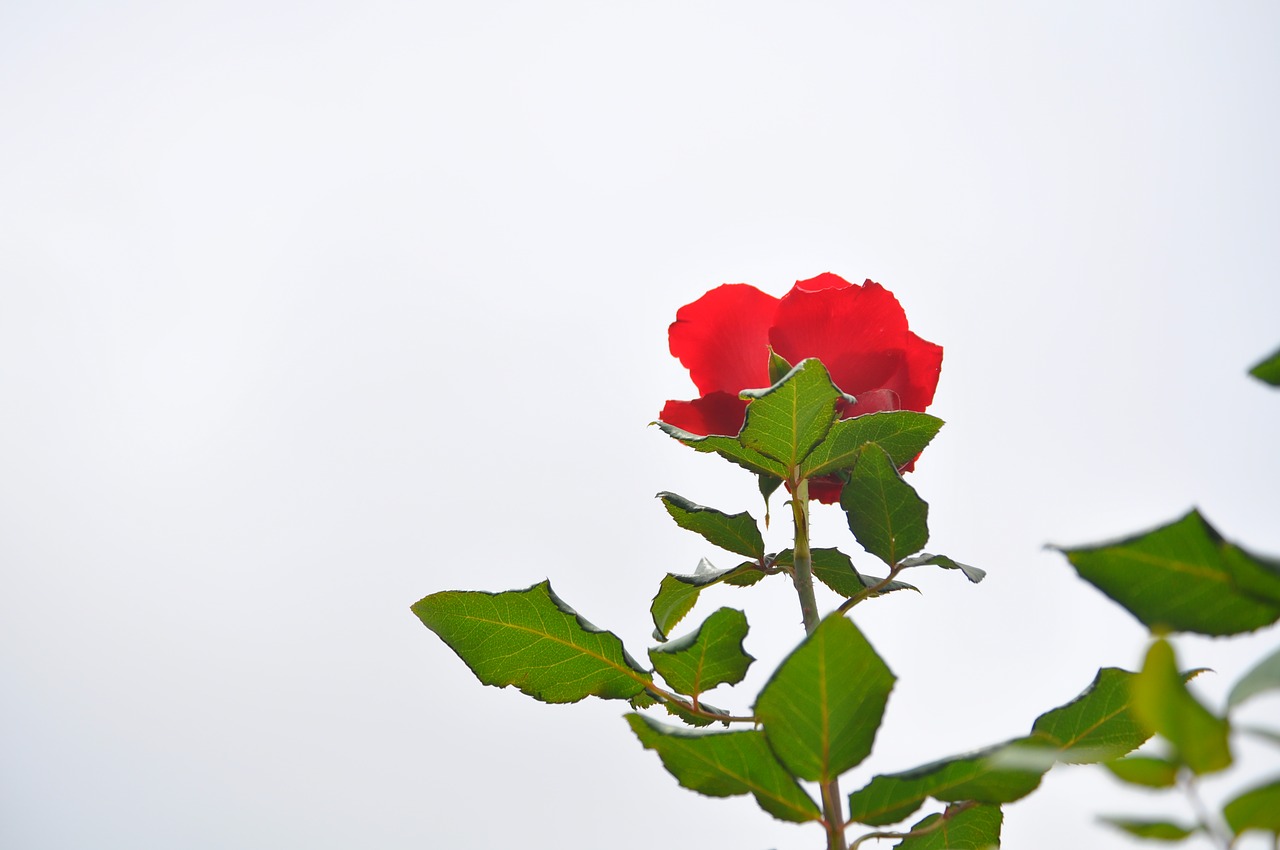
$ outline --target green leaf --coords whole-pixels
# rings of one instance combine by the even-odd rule
[[[709,436],[697,435],[683,430],[664,422],[659,421],[655,423],[667,435],[700,452],[713,452],[752,472],[781,480],[787,477],[788,471],[785,465],[741,444],[736,436],[713,435]]]
[[[780,665],[762,691],[756,703],[755,713],[775,754],[793,775],[805,779],[826,782],[861,762],[869,754],[895,677],[853,623],[837,613],[829,615]]]
[[[714,545],[740,555],[759,560],[764,557],[764,544],[756,521],[746,512],[730,515],[715,509],[696,504],[676,494],[664,491],[657,494],[672,517],[680,527],[696,532]]]
[[[1250,370],[1249,374],[1273,386],[1280,386],[1280,350],[1277,351],[1257,364]]]
[[[720,721],[724,726],[729,726],[731,721],[728,712],[699,701],[698,708],[702,713],[694,714],[691,704],[682,700],[675,701],[663,700],[662,704],[668,714],[678,718],[687,724],[694,727],[706,727]],[[706,712],[721,715],[722,719],[704,716]]]
[[[667,727],[639,714],[629,714],[627,721],[645,748],[655,750],[666,768],[683,786],[709,796],[722,797],[751,793],[763,809],[778,819],[793,822],[819,821],[821,814],[816,804],[776,760],[765,741],[763,733],[757,730],[711,733],[700,733]]]
[[[607,699],[629,699],[641,693],[652,679],[626,652],[619,638],[590,624],[555,595],[548,580],[525,590],[496,593],[464,591],[445,591],[428,596],[411,606],[415,614],[459,655],[483,684],[501,687],[512,685],[527,695],[549,703],[575,702],[591,695]]]
[[[1224,769],[1232,763],[1228,740],[1229,730],[1227,722],[1215,716],[1188,691],[1184,677],[1178,670],[1174,650],[1165,639],[1157,639],[1150,646],[1143,669],[1134,681],[1132,688],[1133,713],[1139,721],[1168,740],[1175,747],[1177,759],[1199,775]]]
[[[871,413],[836,422],[826,437],[805,460],[802,469],[802,477],[815,477],[851,468],[855,463],[862,448],[869,443],[877,443],[889,455],[895,467],[899,468],[910,462],[927,446],[943,425],[943,420],[925,413],[904,410]]]
[[[929,796],[944,802],[974,801],[992,804],[1012,802],[1033,791],[1054,761],[1082,763],[1114,758],[1141,745],[1150,735],[1133,720],[1129,703],[1130,685],[1135,674],[1113,668],[1101,669],[1090,687],[1072,701],[1037,717],[1031,736],[925,765],[905,772],[877,776],[849,797],[851,820],[874,825],[892,824],[912,814]]]
[[[954,560],[944,555],[933,555],[926,552],[907,558],[902,563],[904,567],[912,567],[930,565],[937,566],[947,569],[955,569],[961,571],[970,582],[975,584],[981,582],[986,577],[986,571]]]
[[[1106,817],[1102,817],[1101,821],[1130,834],[1136,837],[1157,840],[1174,842],[1183,840],[1198,831],[1196,827],[1189,828],[1167,821],[1162,821]]]
[[[770,384],[776,384],[785,378],[789,372],[793,369],[793,365],[784,358],[777,354],[770,345],[769,350],[768,368]]]
[[[751,399],[739,438],[743,446],[780,462],[786,471],[796,469],[814,447],[827,435],[836,417],[836,402],[844,396],[833,384],[825,367],[818,359],[809,358],[794,367],[783,379],[767,389],[743,391],[741,398]],[[789,480],[790,476],[785,472],[777,477]]]
[[[768,526],[768,501],[770,497],[782,484],[782,480],[771,475],[763,474],[758,475],[758,489],[765,502],[766,510],[766,529]]]
[[[1280,605],[1255,596],[1240,587],[1236,574],[1258,565],[1224,552],[1228,544],[1195,510],[1174,523],[1116,543],[1061,550],[1082,577],[1117,602],[1153,630],[1191,631],[1211,635],[1228,635],[1251,631],[1280,620]],[[1251,572],[1248,579],[1261,580],[1257,572]]]
[[[1257,664],[1234,685],[1228,697],[1227,706],[1229,711],[1256,695],[1271,690],[1280,688],[1280,648],[1277,649]]]
[[[645,690],[638,693],[629,699],[629,703],[632,708],[639,709],[647,708],[660,703],[661,699],[650,690]]]
[[[895,846],[895,850],[986,850],[998,847],[1003,817],[1001,807],[994,805],[976,805],[967,807],[951,806],[943,813],[930,815],[912,826],[912,832],[928,830],[919,835],[908,837]]]
[[[1121,781],[1135,785],[1154,788],[1166,788],[1173,787],[1177,781],[1178,765],[1161,758],[1146,756],[1131,756],[1103,763],[1106,768]]]
[[[915,812],[929,796],[945,802],[957,802],[971,800],[992,804],[1011,802],[1026,796],[1039,785],[1045,769],[1035,770],[1000,768],[992,758],[1007,747],[1020,744],[1033,743],[1032,739],[1022,738],[982,750],[942,760],[900,773],[877,775],[865,786],[849,796],[850,820],[877,826],[895,823]]]
[[[739,586],[750,586],[766,576],[755,563],[747,562],[735,567],[718,570],[704,557],[699,563],[693,576],[669,574],[662,579],[658,592],[651,603],[651,615],[656,628],[653,635],[656,640],[665,641],[670,632],[694,606],[702,590],[714,584],[723,583]]]
[[[693,713],[691,704],[678,698],[674,700],[660,696],[650,690],[645,690],[630,699],[629,704],[636,709],[642,709],[660,705],[671,715],[677,717],[690,725],[697,727],[703,727],[716,723],[717,719]],[[698,707],[701,712],[709,712],[722,715],[724,725],[728,726],[731,718],[727,712],[704,703],[700,702]]]
[[[1261,830],[1275,834],[1280,834],[1280,778],[1243,793],[1226,804],[1223,811],[1224,818],[1236,835],[1252,829]]]
[[[709,616],[694,633],[649,650],[649,657],[656,670],[669,685],[680,693],[694,697],[721,684],[735,684],[741,681],[750,665],[755,659],[744,651],[743,642],[748,630],[747,618],[741,610],[721,608]]]
[[[1222,552],[1225,565],[1236,585],[1240,590],[1262,601],[1280,606],[1280,561],[1253,554],[1233,544],[1223,543]]]
[[[1033,724],[1032,731],[1034,738],[1060,751],[1059,760],[1074,764],[1093,763],[1114,759],[1137,748],[1150,737],[1150,732],[1136,719],[1132,710],[1132,687],[1137,674],[1117,668],[1102,668],[1090,686],[1071,702],[1043,714]]]
[[[856,572],[849,557],[836,548],[811,549],[812,574],[828,587],[845,598],[852,597],[867,588],[875,586],[881,579]],[[878,596],[900,590],[911,590],[919,592],[917,588],[905,582],[895,580],[890,582],[874,595]],[[777,555],[773,562],[775,566],[794,567],[794,553],[792,549],[787,549]]]
[[[841,505],[846,513],[850,529],[863,547],[891,567],[907,556],[919,551],[928,540],[927,518],[928,506],[901,477],[887,453],[878,444],[868,444],[861,449],[851,474],[841,493]]]

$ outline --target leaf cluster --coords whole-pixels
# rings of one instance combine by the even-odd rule
[[[1257,554],[1227,540],[1195,509],[1173,522],[1129,538],[1095,546],[1059,548],[1079,574],[1150,629],[1154,636],[1132,688],[1132,716],[1159,739],[1161,750],[1108,761],[1104,765],[1119,782],[1152,789],[1184,788],[1194,803],[1199,778],[1222,772],[1233,764],[1236,733],[1246,730],[1280,742],[1280,731],[1239,728],[1232,718],[1241,705],[1262,693],[1280,688],[1280,648],[1261,660],[1231,688],[1224,710],[1214,712],[1187,687],[1196,672],[1186,673],[1179,667],[1175,649],[1166,636],[1173,632],[1188,632],[1218,637],[1238,635],[1274,625],[1280,618],[1280,560]],[[1280,776],[1232,796],[1217,816],[1200,811],[1190,823],[1127,817],[1105,817],[1104,822],[1135,837],[1173,842],[1201,833],[1228,849],[1248,830],[1267,832],[1280,845]],[[1279,351],[1250,370],[1252,375],[1274,386],[1280,386],[1280,355]]]

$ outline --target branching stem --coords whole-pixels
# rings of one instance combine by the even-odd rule
[[[879,839],[904,839],[928,834],[942,828],[946,822],[960,813],[976,805],[974,801],[967,801],[950,806],[934,821],[926,826],[904,832],[873,832],[865,834],[856,839],[848,846],[848,850],[856,850],[863,842]]]
[[[878,593],[894,581],[897,575],[906,567],[901,562],[893,566],[886,577],[849,598],[839,607],[839,611],[842,615],[860,602]]]
[[[651,682],[646,684],[646,690],[665,703],[673,703],[679,706],[681,710],[696,716],[717,721],[755,724],[759,722],[754,716],[742,716],[722,715],[714,712],[710,712],[697,705],[696,701],[692,704],[681,699],[675,694]]]

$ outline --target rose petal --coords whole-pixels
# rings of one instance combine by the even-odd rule
[[[716,392],[730,393],[735,396],[743,389],[769,386],[768,373],[768,333],[779,300],[747,284],[725,284],[710,291],[696,301],[681,308],[677,313],[677,319],[669,328],[670,351],[688,370],[695,385],[703,396]]]
[[[933,401],[938,383],[943,356],[942,347],[921,338],[912,332],[908,332],[905,350],[905,386],[893,387],[898,392],[902,409],[922,411]]]
[[[902,408],[898,394],[892,390],[886,389],[878,389],[864,392],[857,395],[855,404],[840,402],[840,419],[847,419],[869,413],[901,410]]]
[[[836,274],[828,272],[806,280],[797,281],[793,288],[808,292],[812,292],[827,289],[846,289],[854,286],[850,282]]]
[[[942,349],[908,331],[906,316],[895,297],[878,284],[868,280],[861,286],[808,289],[802,287],[819,285],[811,281],[801,281],[779,303],[769,340],[779,355],[794,363],[807,357],[817,357],[826,365],[835,384],[854,397],[876,389],[896,392],[902,409],[923,410],[932,399],[940,369]],[[815,280],[831,284],[833,274]]]
[[[667,401],[659,417],[662,422],[701,436],[713,435],[736,436],[743,425],[747,403],[734,394],[715,392],[691,401]]]
[[[824,504],[834,504],[839,502],[843,486],[843,482],[835,476],[823,476],[809,479],[808,491],[810,498]]]

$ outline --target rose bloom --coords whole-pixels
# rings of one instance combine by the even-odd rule
[[[836,386],[856,399],[856,403],[838,402],[841,419],[886,410],[924,410],[933,399],[941,367],[942,348],[910,332],[904,311],[893,294],[871,279],[857,286],[832,273],[797,282],[780,300],[746,284],[724,284],[680,309],[669,331],[670,352],[686,367],[701,396],[691,401],[667,401],[659,417],[663,422],[694,434],[736,436],[743,425],[747,401],[738,397],[743,390],[769,387],[769,347],[793,365],[810,356],[823,362]],[[842,481],[829,477],[810,481],[810,496],[826,503],[838,502]]]

